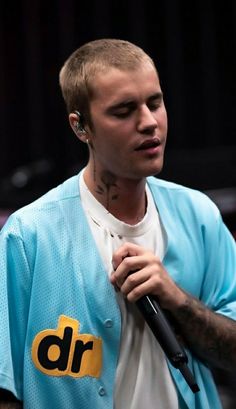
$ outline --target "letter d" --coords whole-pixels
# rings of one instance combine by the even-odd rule
[[[73,332],[78,330],[79,323],[77,321],[63,315],[59,317],[58,327],[56,330],[50,329],[44,330],[37,334],[33,341],[32,348],[32,359],[36,367],[42,372],[48,375],[57,376],[63,376],[70,370],[71,352],[71,347],[73,340]]]
[[[64,330],[64,335],[62,339],[56,335],[48,335],[39,342],[38,349],[38,360],[41,366],[48,370],[52,370],[57,369],[60,371],[65,371],[67,367],[70,350],[72,335],[72,328],[66,327]],[[58,359],[53,360],[53,354],[49,355],[49,349],[55,349],[56,346],[59,353]]]

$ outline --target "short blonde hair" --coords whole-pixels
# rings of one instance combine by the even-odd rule
[[[113,39],[99,39],[87,43],[82,46],[72,53],[65,63],[60,71],[59,80],[61,89],[66,105],[69,114],[75,110],[80,111],[83,117],[84,122],[91,125],[90,110],[90,101],[93,96],[93,80],[97,73],[105,72],[111,67],[123,70],[135,70],[141,63],[149,61],[155,67],[153,60],[139,47],[125,40]]]

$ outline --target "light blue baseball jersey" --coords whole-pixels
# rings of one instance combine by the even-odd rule
[[[104,267],[81,205],[77,174],[33,203],[19,210],[12,215],[2,230],[0,236],[0,387],[10,390],[23,402],[25,409],[76,409],[113,409],[113,395],[121,329],[121,318],[114,291]],[[236,319],[236,257],[235,242],[223,222],[216,206],[202,193],[151,177],[148,182],[160,215],[167,237],[167,248],[164,260],[166,269],[178,285],[198,298],[211,309],[232,318]],[[181,408],[202,409],[217,409],[221,407],[210,371],[207,366],[188,351],[189,367],[195,376],[200,389],[199,393],[193,394],[179,371],[170,365],[170,369],[179,394]]]

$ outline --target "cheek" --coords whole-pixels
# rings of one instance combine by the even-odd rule
[[[108,151],[116,153],[118,151],[123,151],[128,144],[131,137],[134,131],[130,124],[123,124],[115,127],[113,123],[112,127],[106,126],[106,129],[100,129],[94,136],[94,147],[101,152],[108,152]]]
[[[112,162],[117,160],[124,148],[124,144],[122,142],[121,138],[118,136],[113,135],[110,133],[107,134],[103,134],[102,137],[98,136],[94,137],[93,140],[93,151],[94,157],[98,159],[99,161],[103,161],[107,162],[108,161]]]
[[[160,115],[159,120],[163,127],[163,128],[167,129],[168,127],[168,120],[167,113],[165,108],[164,108],[160,111]]]

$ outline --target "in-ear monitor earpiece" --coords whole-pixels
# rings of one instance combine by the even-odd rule
[[[83,123],[83,118],[80,112],[76,110],[76,111],[73,112],[77,115],[78,120],[75,124],[76,131],[84,133],[86,133],[86,129],[85,131]]]

